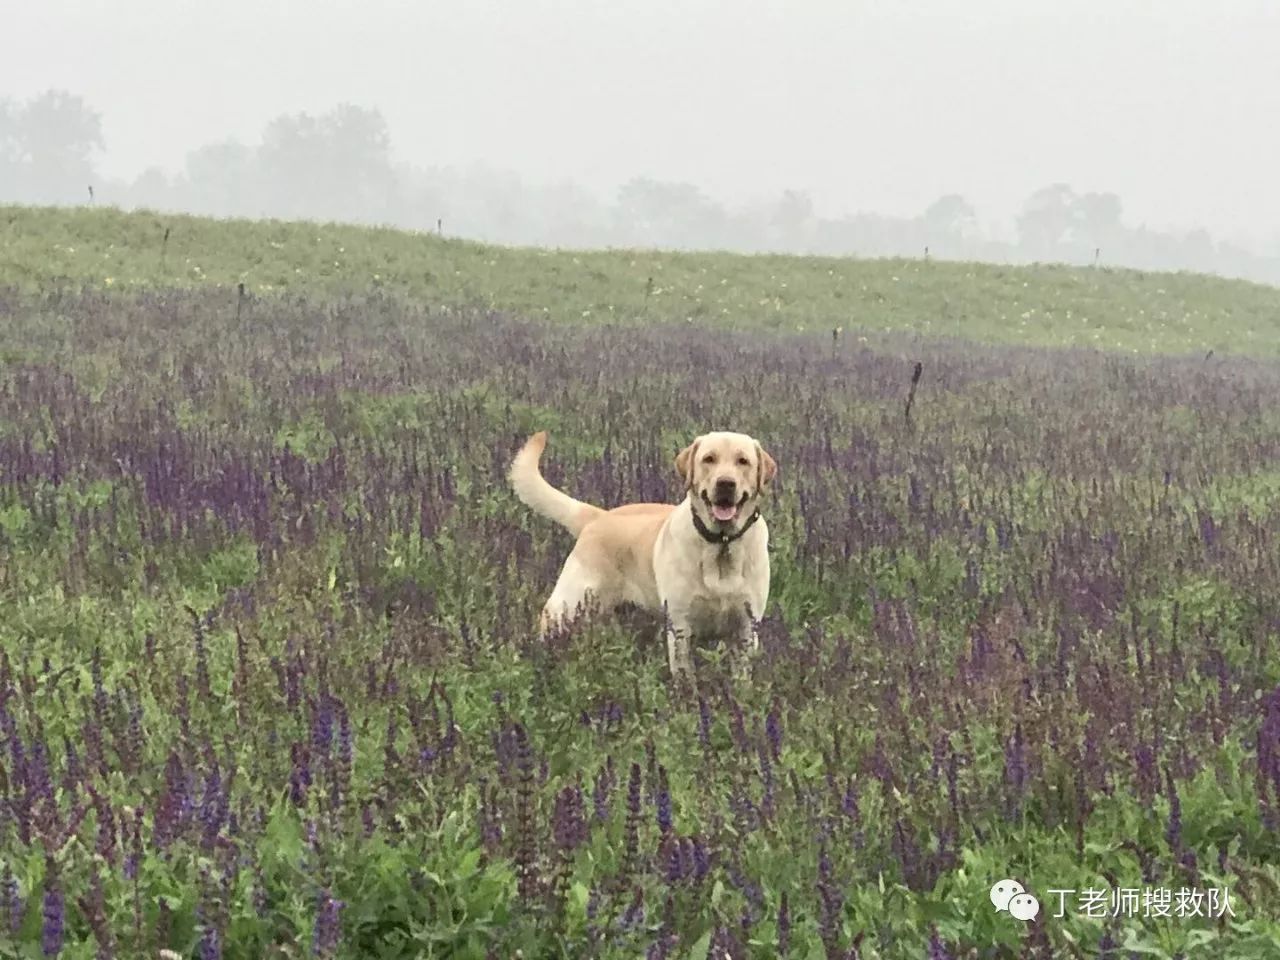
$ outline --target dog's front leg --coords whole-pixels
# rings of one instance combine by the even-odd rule
[[[735,662],[734,675],[741,680],[749,679],[753,662],[760,651],[759,620],[755,605],[749,601],[744,607],[736,632],[734,648],[732,652]]]
[[[668,650],[669,667],[673,678],[678,685],[692,686],[694,678],[690,644],[692,631],[691,619],[688,610],[680,607],[672,608],[669,604],[666,609],[665,624],[665,632]]]
[[[733,659],[733,674],[736,679],[742,681],[750,680],[752,670],[752,664],[755,654],[759,647],[758,634],[753,625],[748,623],[735,638],[734,649],[730,652]]]

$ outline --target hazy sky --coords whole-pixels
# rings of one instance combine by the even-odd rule
[[[179,170],[188,149],[228,136],[255,143],[265,122],[281,112],[326,110],[341,100],[380,108],[389,122],[397,157],[420,165],[486,163],[541,181],[572,179],[607,196],[633,175],[690,181],[728,203],[775,196],[783,188],[809,190],[821,212],[917,213],[943,192],[959,191],[977,205],[983,223],[1009,218],[1030,192],[1053,181],[1120,194],[1128,222],[1168,228],[1198,225],[1274,249],[1280,236],[1280,0],[789,0],[449,0],[3,0],[4,50],[0,62],[0,95],[21,99],[52,86],[83,94],[103,114],[108,151],[100,166],[107,175],[132,177],[148,164]]]

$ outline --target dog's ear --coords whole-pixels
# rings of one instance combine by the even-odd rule
[[[758,441],[756,445],[758,467],[757,472],[757,490],[763,490],[770,485],[777,472],[777,465],[775,460],[765,451]]]
[[[681,478],[686,488],[691,488],[693,484],[694,466],[696,462],[696,453],[701,437],[699,437],[678,453],[674,461],[676,472]]]

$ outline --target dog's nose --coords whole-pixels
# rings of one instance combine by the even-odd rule
[[[736,481],[731,478],[720,478],[715,481],[714,488],[716,493],[733,493],[736,488]]]

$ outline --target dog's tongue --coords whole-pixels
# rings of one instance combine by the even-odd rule
[[[736,505],[712,505],[712,514],[717,521],[726,522],[733,520],[735,518],[737,511]]]

